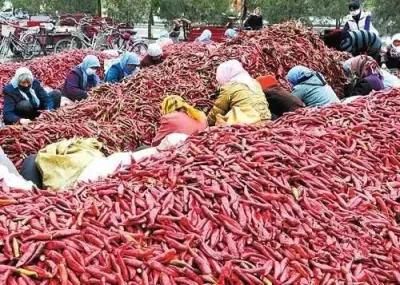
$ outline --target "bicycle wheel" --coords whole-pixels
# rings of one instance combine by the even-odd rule
[[[70,39],[64,39],[60,40],[55,44],[54,51],[55,53],[59,53],[65,51],[74,49],[78,49],[81,47],[81,43],[79,39],[72,38]]]
[[[40,55],[42,50],[39,40],[32,35],[32,37],[26,37],[22,43],[22,57],[25,59],[32,59],[32,58]]]
[[[147,54],[147,51],[148,47],[146,43],[142,42],[137,42],[139,43],[135,43],[131,46],[129,51],[134,52],[140,56],[143,57]]]

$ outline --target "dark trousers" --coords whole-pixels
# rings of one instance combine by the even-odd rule
[[[18,116],[25,119],[29,119],[33,120],[34,119],[40,115],[39,110],[32,105],[29,100],[24,100],[19,102],[16,106],[16,112]],[[60,107],[61,101],[61,92],[57,90],[56,90],[49,92],[48,95],[53,102],[53,109],[57,109]]]
[[[37,155],[30,155],[24,160],[22,165],[21,168],[20,174],[25,180],[30,181],[35,184],[38,188],[42,188],[43,186],[43,181],[42,176],[35,162]]]

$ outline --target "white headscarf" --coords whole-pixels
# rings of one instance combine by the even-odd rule
[[[34,79],[32,72],[27,68],[25,67],[21,67],[17,69],[15,74],[10,83],[11,83],[14,88],[19,88],[19,84],[23,81],[28,80],[32,83]],[[40,101],[37,96],[35,91],[31,88],[30,89],[30,94],[32,98],[33,102],[32,103],[37,107],[39,107],[40,103]],[[21,94],[25,101],[26,100],[30,102],[29,97],[26,93],[19,89],[20,94]]]
[[[243,67],[241,63],[237,60],[230,60],[221,64],[217,69],[216,78],[219,84],[222,85],[229,83],[238,83],[246,85],[250,90],[254,92],[258,92],[261,88],[258,82],[252,78],[249,74]]]
[[[212,36],[212,32],[210,30],[206,29],[202,32],[202,33],[197,39],[197,41],[203,43],[207,43],[211,41]]]

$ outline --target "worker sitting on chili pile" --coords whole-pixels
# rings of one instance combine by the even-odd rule
[[[306,106],[311,107],[317,107],[326,106],[330,104],[336,103],[340,103],[339,99],[331,87],[320,73],[303,66],[296,66],[290,70],[287,76],[287,79],[293,88],[292,95],[298,98],[304,102]]]
[[[79,101],[88,98],[88,91],[99,84],[100,80],[96,72],[100,69],[100,61],[95,55],[89,55],[84,58],[83,62],[72,70],[67,77],[64,84],[63,91],[63,95],[69,99],[73,101]]]
[[[127,52],[125,53],[124,53],[120,60],[111,66],[108,70],[105,77],[105,82],[113,83],[118,82],[119,82],[125,78],[133,75],[137,73],[139,69],[140,65],[140,61],[138,56],[135,53]]]
[[[281,87],[275,76],[271,75],[267,75],[258,77],[257,80],[261,85],[269,105],[272,115],[272,119],[276,119],[280,117],[285,113],[294,111],[300,108],[302,108],[306,106],[300,99],[296,97],[291,95],[288,91]]]
[[[391,42],[390,46],[388,48],[384,58],[384,62],[389,69],[400,69],[400,33],[393,36]]]
[[[237,31],[233,29],[227,29],[224,34],[227,39],[233,39],[237,37],[238,35]]]
[[[198,38],[196,38],[196,42],[203,44],[208,44],[212,43],[212,39],[211,41],[212,36],[212,32],[209,30],[207,29],[206,28]]]
[[[151,43],[148,47],[147,55],[142,59],[141,63],[141,67],[148,67],[150,66],[159,64],[163,62],[165,58],[165,56],[161,47],[159,44],[153,43],[152,45]]]
[[[153,145],[156,146],[169,134],[177,133],[189,135],[205,130],[207,127],[207,117],[202,111],[198,110],[184,101],[182,97],[175,95],[168,95],[163,101],[161,106],[161,110],[162,116],[160,122],[160,127],[153,141]]]
[[[218,97],[213,107],[208,116],[208,122],[210,126],[216,125],[248,124],[252,124],[271,119],[271,114],[269,110],[267,101],[259,83],[249,75],[240,62],[236,60],[231,60],[221,64],[217,69],[216,78],[220,87]]]
[[[3,115],[5,124],[11,124],[20,123],[24,125],[29,124],[34,119],[40,115],[40,110],[53,110],[60,107],[61,95],[59,91],[46,92],[39,81],[35,79],[32,73],[28,68],[23,67],[17,69],[15,75],[12,79],[9,84],[5,86],[3,90],[4,98],[4,102]]]
[[[373,91],[379,91],[384,89],[384,85],[383,78],[380,68],[377,62],[371,57],[364,55],[359,56],[355,57],[348,60],[344,63],[343,67],[348,77],[350,82],[345,87],[345,97],[357,96],[370,94]]]
[[[328,47],[334,48],[340,51],[345,51],[351,53],[354,57],[362,54],[367,54],[375,59],[379,62],[381,57],[380,53],[382,45],[382,43],[378,35],[372,32],[364,30],[351,31],[339,30],[335,30],[331,32],[324,36],[324,41]]]

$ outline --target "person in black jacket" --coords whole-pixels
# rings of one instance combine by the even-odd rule
[[[34,119],[40,115],[40,110],[54,110],[60,106],[61,97],[61,93],[57,91],[54,91],[47,93],[38,80],[34,79],[32,72],[27,68],[24,67],[17,69],[15,75],[9,84],[5,86],[3,90],[4,98],[4,106],[3,111],[4,123],[8,125],[18,123],[25,125],[30,123]]]
[[[258,6],[249,17],[245,20],[244,25],[244,26],[246,29],[255,30],[259,30],[263,28],[263,18],[261,14],[261,10]]]

